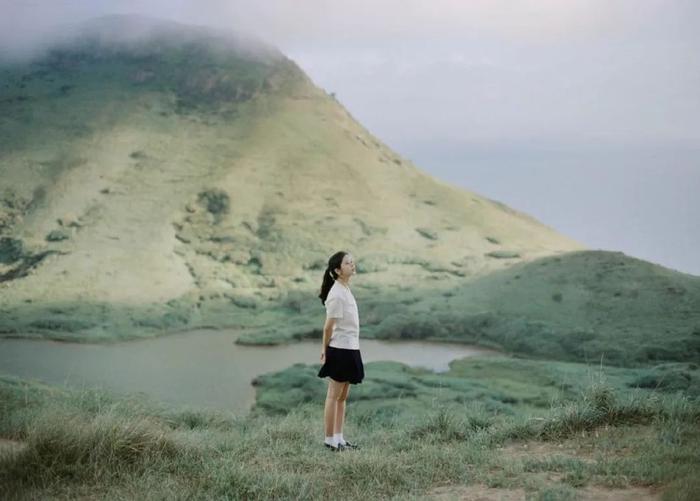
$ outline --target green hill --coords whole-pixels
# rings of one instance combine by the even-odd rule
[[[478,195],[439,183],[393,152],[357,123],[333,97],[314,86],[295,64],[276,51],[260,44],[177,24],[122,17],[102,19],[30,62],[4,64],[0,70],[0,179],[0,278],[3,288],[2,332],[41,333],[57,337],[80,330],[87,339],[130,337],[147,330],[200,325],[239,325],[249,305],[279,304],[293,291],[315,292],[323,260],[340,247],[353,251],[369,273],[364,282],[388,290],[400,285],[430,289],[436,281],[456,283],[515,263],[582,247],[526,215]],[[138,36],[118,35],[133,32],[138,24]]]
[[[454,287],[445,287],[440,296],[423,298],[418,291],[405,305],[393,306],[391,300],[373,303],[370,298],[364,317],[377,322],[366,327],[367,334],[383,338],[410,339],[429,338],[482,344],[520,355],[555,360],[595,361],[620,365],[635,365],[671,361],[700,362],[700,278],[678,272],[616,252],[596,251],[580,251],[516,264],[509,268]],[[396,314],[387,314],[393,307]]]

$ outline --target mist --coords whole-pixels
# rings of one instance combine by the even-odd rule
[[[430,2],[387,0],[382,2],[268,1],[261,4],[248,1],[84,1],[1,1],[0,54],[5,58],[28,58],[67,33],[67,27],[100,15],[133,13],[225,30],[272,44],[297,62],[317,84],[335,95],[364,126],[402,155],[440,179],[494,198],[525,212],[589,247],[619,251],[700,276],[700,202],[696,194],[700,184],[700,38],[700,5],[691,1],[511,1]]]

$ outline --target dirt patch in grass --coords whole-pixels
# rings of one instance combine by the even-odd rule
[[[593,450],[573,444],[560,443],[562,444],[535,442],[528,442],[526,443],[515,443],[502,447],[499,451],[503,456],[517,460],[538,459],[553,456],[565,456],[588,462],[594,461]]]
[[[525,501],[527,497],[524,489],[491,488],[484,485],[477,485],[473,486],[447,486],[437,488],[428,493],[427,498],[438,500],[499,501]],[[636,487],[631,487],[620,489],[594,486],[576,489],[576,499],[583,501],[652,501],[661,499],[660,492],[648,488]]]
[[[525,490],[521,489],[492,488],[484,485],[475,485],[473,486],[447,486],[437,488],[428,493],[427,498],[438,500],[457,500],[455,499],[474,501],[525,501],[526,497]]]
[[[480,484],[473,486],[448,486],[429,492],[430,496],[439,499],[478,499],[485,500],[530,498],[535,491],[545,498],[593,500],[661,500],[661,490],[665,487],[633,485],[612,487],[595,475],[596,464],[625,459],[635,455],[641,444],[653,441],[655,432],[653,426],[638,426],[604,427],[591,431],[582,432],[560,442],[529,441],[510,443],[496,449],[497,455],[491,465],[491,472],[498,480],[500,472],[509,477],[507,489],[487,481],[492,487]],[[519,472],[512,478],[513,472]]]
[[[2,438],[0,438],[0,456],[10,455],[15,454],[22,451],[26,446],[25,442],[18,441]]]
[[[660,491],[654,489],[642,487],[629,487],[620,489],[596,486],[588,486],[577,490],[581,500],[588,501],[616,501],[661,500],[661,495]]]
[[[652,426],[616,427],[606,426],[595,430],[583,432],[559,443],[547,442],[515,442],[499,448],[500,453],[509,458],[518,460],[537,459],[552,456],[563,456],[577,459],[584,462],[594,462],[602,456],[628,457],[634,454],[634,446],[641,442],[652,440],[655,432]]]

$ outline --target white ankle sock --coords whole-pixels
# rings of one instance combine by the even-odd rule
[[[337,441],[335,434],[334,436],[326,437],[325,438],[324,442],[326,442],[324,443],[333,447],[338,447],[338,439]]]
[[[341,433],[337,433],[333,435],[333,439],[335,440],[337,444],[344,445],[346,443],[343,437],[343,434]]]

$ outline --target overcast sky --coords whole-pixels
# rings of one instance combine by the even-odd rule
[[[136,13],[250,33],[279,47],[305,70],[318,85],[333,93],[363,125],[401,154],[440,179],[499,200],[528,213],[591,248],[616,250],[700,276],[700,29],[700,2],[693,0],[418,0],[265,0],[261,2],[228,0],[0,0],[0,46],[4,52],[27,50],[54,25],[111,13]]]

